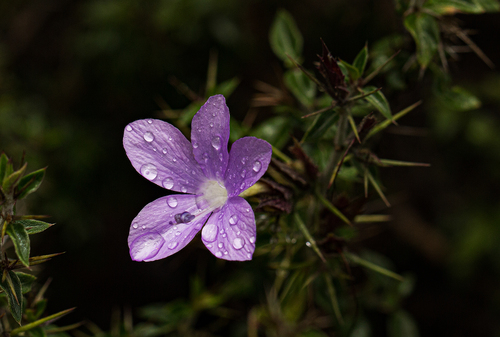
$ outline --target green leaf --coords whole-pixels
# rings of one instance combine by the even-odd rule
[[[0,156],[0,187],[3,183],[3,180],[5,176],[7,169],[8,162],[8,158],[5,153],[2,153]]]
[[[442,15],[452,15],[458,12],[476,14],[487,12],[496,12],[500,10],[500,3],[496,0],[427,0],[423,7],[437,14]]]
[[[388,127],[392,122],[391,120],[384,120],[384,121],[378,124],[370,130],[365,138],[365,140],[377,133]],[[414,109],[422,103],[422,101],[417,102],[395,114],[393,118],[393,121],[395,121],[402,117]]]
[[[438,102],[448,109],[456,111],[466,111],[478,109],[481,105],[480,100],[474,95],[465,89],[459,86],[452,86],[454,87],[442,89],[438,97]]]
[[[15,336],[22,332],[29,331],[34,328],[39,326],[47,322],[52,321],[61,317],[69,313],[75,309],[76,308],[73,308],[65,310],[59,312],[30,323],[24,325],[11,331],[11,336]]]
[[[399,281],[403,281],[404,279],[403,277],[398,274],[364,259],[356,255],[352,254],[348,252],[345,252],[344,254],[346,258],[347,258],[353,262],[372,270],[380,274],[390,277]]]
[[[231,95],[238,85],[239,85],[240,81],[237,77],[230,79],[219,84],[215,87],[214,92],[213,94],[209,95],[210,96],[217,94],[221,94],[225,96],[227,98]]]
[[[417,59],[422,69],[426,69],[430,62],[437,51],[439,42],[440,42],[439,29],[436,19],[432,16],[425,13],[419,12],[417,13],[413,13],[407,16],[404,22],[406,28],[415,40],[417,48]]]
[[[372,105],[385,117],[389,120],[393,120],[390,107],[384,95],[380,90],[376,91],[377,88],[373,86],[367,86],[361,89],[364,94],[375,91],[373,94],[369,95],[363,98],[367,101]]]
[[[367,63],[368,57],[368,48],[366,44],[363,49],[359,52],[355,59],[353,63],[353,65],[358,71],[361,77],[363,74]]]
[[[411,316],[407,312],[403,310],[399,310],[393,314],[389,317],[388,326],[388,337],[418,337],[419,335],[417,326],[415,322]]]
[[[28,234],[34,234],[39,233],[54,225],[42,221],[36,220],[26,219],[28,220],[19,220],[11,222],[14,224],[19,224],[23,226]]]
[[[310,245],[322,261],[326,263],[326,260],[320,250],[316,243],[316,242],[310,233],[303,221],[297,213],[295,213],[295,220],[303,234],[306,239],[310,244]]]
[[[6,233],[12,241],[14,245],[16,253],[20,261],[27,267],[29,267],[30,240],[27,232],[24,226],[19,223],[12,222],[7,225]]]
[[[18,183],[23,174],[26,169],[27,165],[27,163],[25,163],[20,169],[8,175],[4,180],[2,184],[2,188],[4,192],[4,193],[9,194]],[[9,165],[7,165],[7,169],[6,173],[9,173],[9,168],[8,170]]]
[[[339,66],[344,74],[344,75],[348,76],[349,80],[351,83],[357,80],[360,76],[361,75],[358,69],[352,65],[342,60],[341,59],[339,63],[338,61]],[[345,74],[345,71],[347,71],[347,74]],[[342,67],[343,65],[344,69]]]
[[[282,9],[278,11],[274,21],[270,29],[270,44],[273,51],[282,61],[289,66],[293,65],[286,55],[288,55],[295,60],[299,60],[302,53],[303,41],[302,35],[297,27],[293,18],[290,13]]]
[[[30,291],[33,283],[36,278],[35,276],[21,272],[15,272],[19,278],[22,288],[22,293],[24,294]]]
[[[20,324],[22,317],[22,303],[23,299],[22,292],[22,286],[18,276],[12,271],[8,271],[7,275],[4,270],[5,279],[2,281],[0,278],[0,287],[7,295],[9,309],[14,319]]]
[[[284,75],[284,82],[287,87],[304,106],[308,107],[312,105],[314,98],[316,94],[316,84],[304,73],[298,69],[294,69],[287,71]]]
[[[250,132],[250,135],[259,138],[263,139],[267,141],[274,146],[279,149],[286,145],[290,137],[290,133],[291,125],[292,120],[283,116],[278,116],[266,120]]]
[[[20,179],[18,185],[16,186],[15,193],[17,199],[21,199],[31,193],[35,192],[39,187],[42,181],[45,174],[46,168],[45,168],[32,172]]]
[[[339,114],[335,111],[328,111],[320,114],[316,118],[307,131],[307,136],[308,134],[310,140],[317,140],[324,136],[323,135],[335,125],[339,118]]]

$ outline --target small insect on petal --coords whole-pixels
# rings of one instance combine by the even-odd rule
[[[176,214],[174,215],[175,221],[179,224],[184,223],[188,223],[194,219],[195,217],[195,216],[188,212],[184,212],[182,213]]]

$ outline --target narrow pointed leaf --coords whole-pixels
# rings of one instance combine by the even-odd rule
[[[225,96],[225,97],[229,97],[240,83],[239,79],[235,77],[235,78],[230,79],[221,83],[216,86],[213,94],[211,95],[221,94]]]
[[[411,162],[402,161],[386,159],[379,159],[379,161],[374,161],[374,163],[378,164],[381,166],[410,166],[415,167],[413,166],[423,167],[427,167],[431,166],[431,165],[427,163]]]
[[[355,136],[359,143],[361,143],[361,141],[358,132],[357,127],[353,118],[351,114],[348,115],[348,120],[352,130]]]
[[[353,65],[358,71],[361,77],[363,74],[367,63],[368,57],[368,48],[366,44],[363,49],[359,52],[355,59],[353,63]]]
[[[389,215],[379,214],[381,215],[375,214],[371,214],[369,215],[358,215],[354,218],[354,222],[357,223],[379,222],[384,222],[391,221],[393,218]]]
[[[6,229],[6,233],[12,241],[14,245],[16,253],[20,261],[27,267],[29,266],[30,240],[28,234],[25,228],[21,223],[17,222],[11,222]]]
[[[419,101],[402,110],[393,116],[392,121],[390,120],[385,120],[373,127],[370,131],[365,138],[365,140],[389,126],[392,122],[397,120],[405,115],[414,109],[422,103],[422,101]]]
[[[11,331],[11,335],[14,336],[18,335],[22,332],[28,331],[45,323],[53,321],[69,313],[75,309],[76,308],[69,308],[71,309],[64,310],[52,315],[43,318],[31,323],[22,326]]]
[[[8,160],[8,158],[5,153],[2,153],[0,156],[0,187],[3,183],[3,180],[5,176],[7,168]]]
[[[291,69],[285,73],[283,79],[287,87],[293,94],[304,106],[308,107],[312,105],[314,98],[316,94],[316,87],[315,83],[308,78],[304,73],[297,69]]]
[[[382,200],[383,200],[387,207],[389,207],[391,206],[389,202],[385,196],[382,190],[377,182],[369,171],[370,170],[366,170],[366,174],[368,178],[368,179],[379,195]]]
[[[332,281],[331,276],[325,273],[324,276],[325,282],[327,286],[328,292],[329,297],[336,317],[340,325],[344,325],[344,321],[342,317],[338,301],[336,294],[335,288]]]
[[[362,89],[363,93],[368,93],[374,91],[374,93],[363,98],[370,103],[385,117],[389,120],[393,121],[393,116],[392,118],[391,110],[386,98],[381,91],[377,91],[375,86],[367,86]]]
[[[5,279],[1,280],[0,284],[0,288],[6,293],[10,312],[15,320],[20,324],[22,316],[22,299],[23,301],[22,292],[22,288],[21,283],[18,276],[12,271],[10,271],[4,275],[6,275]]]
[[[35,192],[39,187],[42,181],[45,174],[46,168],[45,168],[32,172],[20,179],[18,184],[16,187],[15,196],[16,194],[17,199],[21,199],[25,197],[29,194]]]
[[[310,242],[311,246],[316,253],[320,258],[322,261],[326,263],[326,260],[317,245],[316,242],[312,236],[304,223],[300,217],[296,212],[295,214],[295,218],[297,225],[298,223],[299,228],[302,232],[308,242]]]
[[[389,63],[398,55],[400,51],[398,51],[395,53],[382,64],[379,66],[371,73],[364,78],[363,83],[366,84],[370,81],[381,72],[384,67]]]
[[[12,224],[19,224],[23,226],[28,234],[34,234],[39,233],[54,225],[42,221],[36,220],[16,220],[18,221],[13,221]]]
[[[379,266],[360,257],[356,255],[346,252],[345,251],[345,256],[350,260],[355,263],[363,266],[376,272],[387,276],[395,279],[399,281],[403,281],[404,279],[403,277],[398,274]]]
[[[325,206],[334,214],[338,217],[344,222],[349,225],[352,225],[348,218],[343,214],[329,201],[322,195],[320,193],[316,193],[316,195],[320,201]]]
[[[17,185],[20,179],[26,170],[27,164],[26,162],[20,169],[6,176],[3,182],[2,187],[3,191],[7,194],[11,193],[12,189]]]
[[[360,76],[361,75],[358,69],[352,65],[340,59],[339,66],[345,75],[348,76],[350,82],[352,83],[357,80]]]

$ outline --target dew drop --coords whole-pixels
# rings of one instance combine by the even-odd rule
[[[142,235],[136,239],[132,242],[130,252],[133,260],[137,261],[141,261],[146,260],[152,258],[157,255],[158,252],[165,242],[165,241],[161,235],[157,233],[147,233]]]
[[[244,240],[241,238],[236,238],[233,240],[233,244],[232,244],[234,248],[238,250],[242,248],[244,244]]]
[[[172,141],[172,137],[170,135],[168,138],[169,141]]]
[[[140,169],[141,174],[146,178],[146,179],[151,180],[155,179],[157,176],[157,169],[155,165],[151,164],[144,164]]]
[[[175,163],[178,161],[176,160],[178,159],[174,158],[171,160]]]
[[[197,146],[199,146],[197,142],[193,142],[192,146],[194,147],[192,148],[196,148],[195,149],[199,147]]]
[[[218,250],[215,254],[215,256],[219,258],[222,257],[222,253],[219,251]]]
[[[244,182],[242,182],[240,186],[240,189],[242,189],[242,191],[245,187],[246,186]]]
[[[213,247],[212,244],[207,244],[206,247],[208,248],[212,248]]]
[[[221,153],[219,153],[219,160],[222,161],[223,161],[223,154]]]
[[[184,186],[182,186],[181,189],[182,192],[185,193],[187,192],[187,188]]]
[[[146,132],[143,137],[145,141],[150,142],[152,142],[154,139],[154,137],[152,133],[150,132]]]
[[[163,154],[166,154],[167,153],[167,149],[165,148],[162,150]]]
[[[167,199],[167,204],[172,208],[173,208],[177,207],[178,203],[177,198],[173,196],[172,196]]]
[[[235,225],[238,219],[238,216],[236,215],[234,215],[230,217],[229,222],[231,225]]]
[[[246,170],[243,170],[241,173],[241,177],[244,178],[245,178],[246,174]]]
[[[132,127],[129,125],[126,126],[126,131],[130,131],[128,132],[132,131]]]
[[[212,123],[210,123],[210,127],[213,128],[214,124]]]
[[[249,252],[249,254],[247,254],[247,258],[250,259],[252,258],[252,256]]]
[[[218,151],[221,147],[221,138],[219,136],[215,136],[212,140],[212,146]]]
[[[178,243],[179,242],[174,241],[174,242],[169,243],[167,247],[170,249],[175,249],[177,247]]]
[[[311,247],[311,243],[308,241],[305,243],[307,247]]]
[[[162,184],[164,188],[169,189],[171,189],[173,187],[174,183],[173,179],[169,177],[167,177],[167,178],[163,180]]]
[[[251,236],[249,239],[250,243],[252,243],[252,245],[255,241],[255,236]]]
[[[227,236],[225,232],[222,236],[224,238]]]
[[[138,228],[138,224],[136,223],[134,223],[133,226],[134,229],[137,229]]]
[[[215,111],[214,113],[213,111],[212,116],[215,117],[216,115]],[[215,104],[214,103],[214,105],[215,105]]]
[[[246,212],[250,212],[250,208],[246,208]]]
[[[204,153],[202,157],[203,157],[204,162],[207,163],[208,161],[208,153]]]
[[[143,230],[147,228],[146,227],[144,224],[142,227]]]
[[[253,165],[253,170],[254,172],[258,172],[260,171],[262,166],[261,162],[257,161],[255,161]]]
[[[146,121],[150,124],[152,124],[153,121],[150,119],[149,119]]]
[[[244,156],[241,160],[241,163],[244,165],[246,162],[247,158],[245,157]]]
[[[223,248],[223,243],[218,243],[218,247],[221,248]]]
[[[224,255],[227,255],[228,253],[227,249],[225,252],[224,250]]]
[[[202,230],[202,239],[207,242],[212,242],[216,240],[218,227],[216,225],[212,224],[207,224],[209,225],[205,225]]]
[[[179,231],[178,231],[174,234],[177,236],[178,236],[182,233]]]

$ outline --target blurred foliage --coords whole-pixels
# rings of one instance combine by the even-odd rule
[[[48,249],[66,250],[76,258],[54,280],[68,274],[52,296],[68,298],[79,295],[87,316],[99,321],[111,305],[155,303],[139,309],[135,320],[130,309],[115,311],[110,332],[89,324],[71,333],[77,336],[329,336],[375,336],[462,335],[472,331],[478,336],[498,334],[500,327],[488,314],[500,311],[498,292],[493,286],[500,278],[499,250],[495,242],[500,235],[498,205],[500,145],[498,74],[475,76],[480,66],[458,60],[463,52],[472,52],[489,67],[493,65],[462,21],[476,14],[499,12],[498,0],[445,0],[377,2],[310,4],[311,18],[299,2],[157,0],[144,3],[124,0],[31,3],[27,1],[0,4],[0,147],[17,156],[26,149],[29,163],[39,167],[49,164],[52,172],[28,206],[21,201],[17,207],[53,215],[61,225],[53,229],[57,240],[38,241]],[[208,96],[224,93],[231,108],[231,142],[247,134],[266,139],[274,146],[275,159],[257,194],[248,197],[257,211],[258,244],[253,262],[235,265],[205,259],[194,243],[170,261],[141,267],[129,263],[126,248],[127,223],[156,190],[147,190],[128,167],[119,142],[125,123],[156,113],[189,134],[190,120]],[[22,266],[29,258],[26,242],[32,228],[20,221],[4,230],[18,242],[13,248]],[[445,255],[432,270],[423,252],[438,236]],[[471,327],[467,320],[436,324],[436,319],[459,315],[474,317],[472,311],[481,315],[485,333]],[[25,307],[24,324],[47,316],[35,310],[46,303],[39,298]],[[407,191],[421,221],[411,215],[397,216],[405,198],[393,191]],[[475,302],[447,307],[452,298],[478,295],[484,302],[480,310],[473,310]],[[393,170],[390,166],[423,166],[416,161],[432,162],[433,177],[416,167]],[[423,131],[406,125],[428,126],[428,139],[397,137]],[[387,204],[394,204],[394,226],[388,224]],[[29,335],[44,336],[36,327]],[[7,307],[16,301],[4,296]],[[56,326],[44,326],[43,331],[57,330]],[[319,36],[326,41],[322,53]],[[48,266],[49,273],[63,268]],[[424,184],[420,175],[430,178]],[[397,227],[407,228],[405,235]],[[431,308],[443,308],[439,314]]]

